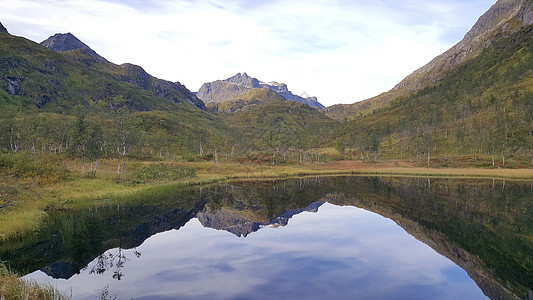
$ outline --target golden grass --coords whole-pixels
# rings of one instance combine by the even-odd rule
[[[107,202],[94,200],[113,199],[132,194],[154,186],[169,184],[198,185],[234,180],[248,180],[269,179],[314,176],[356,175],[363,176],[405,176],[483,178],[488,178],[522,180],[533,180],[533,169],[491,169],[469,168],[434,168],[414,167],[412,164],[405,162],[366,163],[359,161],[338,161],[326,163],[313,163],[294,165],[281,165],[246,163],[236,163],[223,161],[219,164],[211,162],[178,163],[197,169],[197,176],[176,182],[162,181],[147,183],[136,183],[132,184],[127,180],[121,181],[116,179],[116,165],[114,160],[101,161],[96,178],[89,178],[81,176],[79,162],[67,161],[66,165],[72,173],[71,179],[42,187],[38,187],[13,207],[4,208],[0,217],[0,240],[15,235],[37,229],[48,210],[76,208],[103,204]],[[131,162],[125,176],[127,179],[133,168],[138,168],[151,162]]]
[[[24,280],[18,277],[17,275],[10,273],[4,265],[0,262],[0,299],[14,299],[37,300],[57,300],[70,299],[70,297],[62,294],[50,285],[46,285],[38,284],[34,281]]]
[[[295,176],[316,175],[388,175],[458,177],[485,178],[514,179],[521,179],[526,180],[533,179],[533,169],[491,169],[469,168],[436,168],[412,167],[404,163],[399,163],[397,167],[392,163],[385,163],[369,164],[358,161],[338,161],[340,162],[307,164],[299,165],[282,166],[268,165],[251,165],[225,164],[217,165],[209,163],[199,166],[198,177],[207,179],[218,178],[236,179],[243,178],[282,178]]]

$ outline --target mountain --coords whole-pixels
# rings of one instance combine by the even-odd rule
[[[92,108],[99,106],[115,110],[122,107],[138,111],[161,110],[184,110],[205,109],[205,104],[180,83],[162,80],[149,75],[140,67],[129,64],[117,65],[109,62],[70,33],[64,34],[57,34],[38,44],[27,39],[6,34],[7,30],[2,26],[0,41],[3,47],[0,51],[0,106],[21,107],[49,112],[63,112],[72,110],[77,105]]]
[[[329,107],[327,111],[330,115],[344,117],[367,113],[384,107],[395,99],[407,96],[424,88],[437,84],[446,78],[449,73],[466,62],[482,54],[484,50],[490,48],[495,40],[518,31],[523,27],[533,24],[533,2],[529,0],[499,0],[484,14],[480,18],[462,40],[447,51],[435,58],[426,65],[415,71],[404,79],[391,90],[364,101],[347,105],[336,105]]]
[[[454,157],[466,155],[479,166],[490,167],[531,167],[533,163],[533,59],[533,0],[500,0],[486,13],[479,20],[461,42],[406,78],[394,89],[377,97],[356,104],[328,107],[327,114],[331,117],[345,119],[337,130],[336,145],[346,145],[361,156],[365,153],[374,153],[374,158],[397,159],[407,159],[426,165],[450,166],[457,162]]]
[[[289,91],[286,84],[274,82],[268,83],[262,82],[255,78],[249,76],[245,73],[237,73],[236,75],[224,80],[219,80],[203,84],[196,95],[206,103],[220,103],[232,100],[232,99],[253,89],[262,88],[267,88],[274,91],[280,95],[286,100],[300,102],[316,108],[326,108],[321,104],[319,103],[316,97],[311,97],[305,98],[295,95]]]
[[[62,34],[59,33],[52,36],[40,43],[42,45],[53,51],[59,52],[74,51],[79,51],[97,59],[103,62],[108,62],[107,60],[98,54],[88,46],[82,42],[80,40],[70,33]]]

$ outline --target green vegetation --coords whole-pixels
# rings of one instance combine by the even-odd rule
[[[328,143],[331,138],[328,134],[335,123],[321,112],[304,104],[291,101],[284,101],[272,100],[272,101],[256,105],[227,116],[227,121],[230,127],[235,128],[242,136],[242,143],[247,147],[258,150],[273,150],[277,153],[280,152],[285,152],[290,149],[295,149],[299,152],[305,152],[310,149],[317,148]]]
[[[447,74],[443,80],[409,96],[395,99],[387,106],[366,115],[360,115],[344,121],[338,129],[338,139],[344,140],[349,148],[358,153],[364,152],[376,157],[387,159],[406,159],[433,166],[446,166],[455,164],[453,158],[467,156],[474,166],[491,167],[533,167],[533,74],[533,57],[532,26],[528,26],[513,34],[495,39],[491,46],[478,56],[466,62]]]
[[[155,180],[163,181],[176,181],[187,178],[192,178],[196,177],[196,169],[192,167],[186,166],[163,164],[165,163],[155,164],[149,165],[135,172],[135,177],[140,180],[147,181],[157,181]]]
[[[190,92],[177,83],[171,83],[156,79],[148,75],[141,68],[130,65],[119,66],[109,63],[105,63],[79,51],[71,51],[63,53],[57,53],[27,39],[6,34],[1,34],[0,39],[0,77],[4,86],[0,91],[0,106],[24,111],[39,112],[70,113],[75,106],[79,105],[89,108],[104,107],[114,110],[122,108],[137,111],[143,111],[156,109],[167,110],[191,111],[197,109],[187,101],[191,98]]]
[[[208,107],[216,111],[226,113],[232,113],[252,105],[255,105],[272,101],[273,100],[282,101],[286,100],[280,95],[268,88],[257,88],[249,91],[238,96],[231,100],[218,103],[213,103],[208,105]]]
[[[4,263],[0,263],[0,299],[16,299],[39,300],[57,300],[68,299],[70,298],[60,293],[51,286],[40,285],[34,282],[20,279],[19,277],[8,270]]]

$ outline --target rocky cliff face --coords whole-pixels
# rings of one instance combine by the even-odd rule
[[[242,76],[239,72],[238,74],[223,81],[227,82],[240,86],[245,87],[250,89],[255,88],[260,88],[261,86],[258,79],[249,76],[245,73],[242,74]]]
[[[336,105],[328,108],[328,113],[332,115],[351,115],[368,112],[386,106],[390,101],[399,97],[406,96],[423,88],[429,85],[436,84],[444,78],[448,72],[461,64],[478,55],[486,48],[491,46],[492,40],[497,37],[515,32],[524,26],[532,25],[533,21],[533,1],[529,0],[499,0],[484,14],[480,18],[462,40],[450,49],[432,60],[431,62],[415,71],[404,79],[390,91],[364,101],[348,105]]]
[[[260,88],[267,88],[274,91],[287,100],[305,103],[312,107],[319,108],[324,108],[324,106],[318,102],[317,97],[310,97],[306,98],[295,95],[289,91],[286,84],[274,82],[268,83],[262,82],[255,78],[251,77],[245,73],[239,73],[225,80],[219,80],[203,84],[196,96],[207,103],[221,103],[232,100],[238,96],[248,92],[253,89]]]

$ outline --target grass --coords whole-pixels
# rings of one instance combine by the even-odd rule
[[[17,275],[11,273],[3,263],[0,263],[0,299],[14,299],[37,300],[57,300],[70,299],[70,297],[62,294],[50,285],[37,284],[36,282],[22,279]]]
[[[111,200],[127,199],[136,194],[151,190],[152,187],[167,185],[181,185],[186,186],[207,184],[233,180],[245,180],[268,179],[314,176],[354,175],[367,176],[406,176],[480,178],[489,178],[523,180],[533,180],[533,169],[464,168],[434,168],[420,167],[413,163],[402,161],[396,161],[369,163],[358,161],[333,161],[322,163],[314,163],[275,165],[269,163],[235,162],[222,160],[220,165],[210,161],[192,162],[157,162],[135,161],[129,162],[122,178],[117,178],[115,160],[100,160],[98,174],[93,178],[81,176],[81,164],[77,161],[67,160],[62,163],[69,172],[65,179],[51,182],[44,185],[34,184],[24,178],[5,177],[5,185],[13,187],[17,191],[11,206],[1,208],[0,221],[0,240],[30,231],[37,230],[49,211],[65,209],[73,209],[107,204]]]

